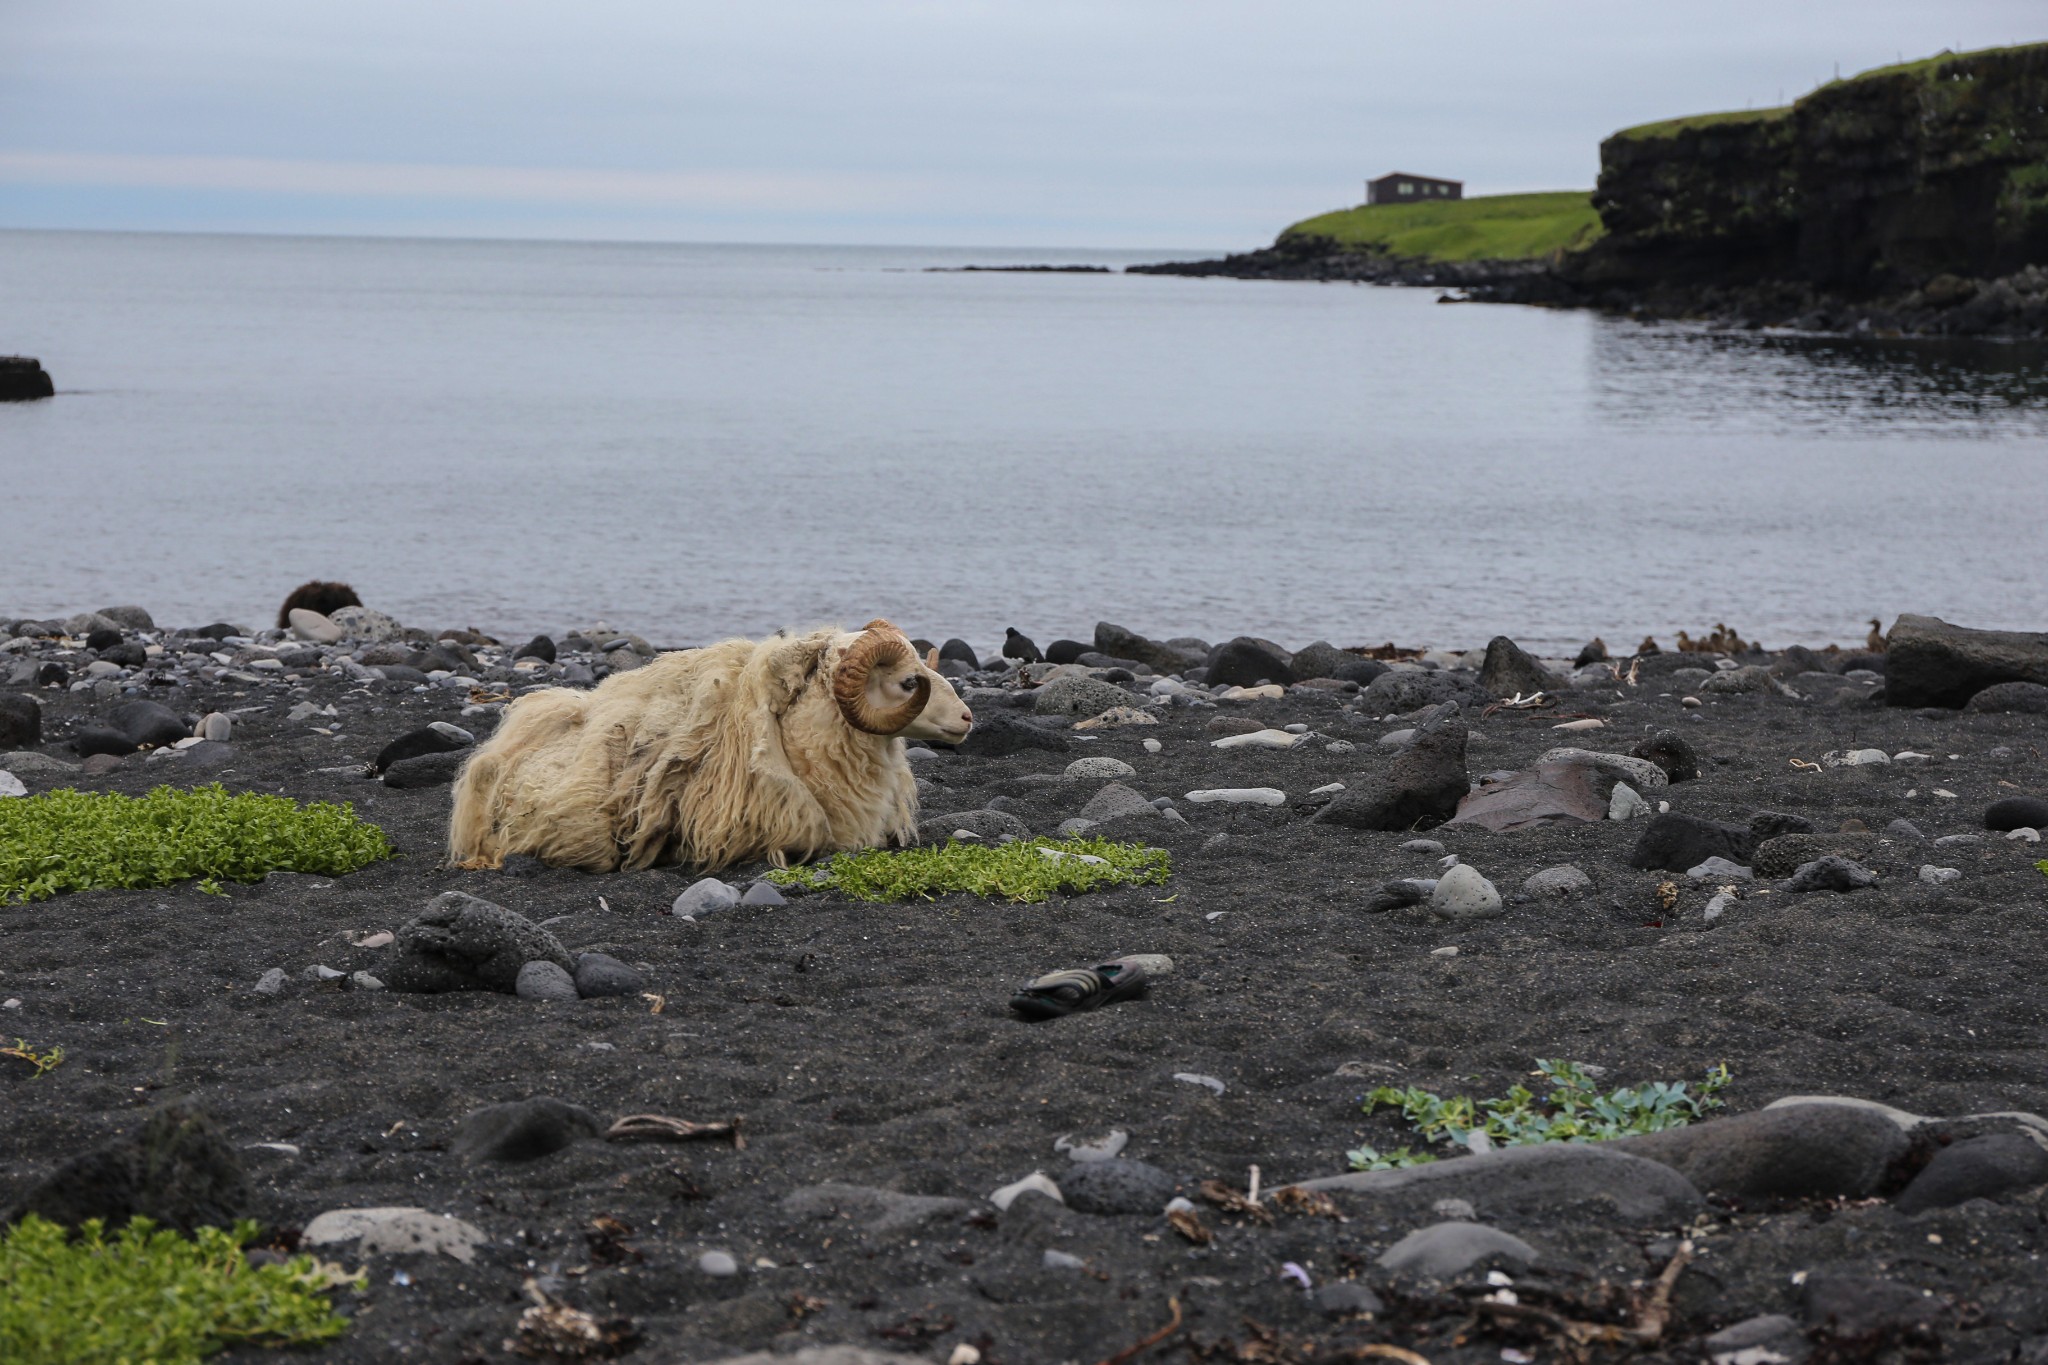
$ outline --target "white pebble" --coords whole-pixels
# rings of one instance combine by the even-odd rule
[[[2037,845],[2041,840],[2041,836],[2038,830],[2028,827],[2020,827],[2006,833],[2005,838],[2010,841],[2024,842]]]
[[[1162,751],[1162,742],[1153,738],[1146,738],[1143,742],[1143,747],[1147,753],[1156,754]]]
[[[1430,951],[1431,957],[1450,958],[1458,956],[1460,951],[1457,946],[1445,946]]]
[[[1290,749],[1306,740],[1306,734],[1292,734],[1278,729],[1263,729],[1252,733],[1227,736],[1210,742],[1211,746],[1220,749],[1255,748]]]
[[[701,1254],[698,1260],[699,1270],[708,1275],[722,1278],[736,1275],[739,1270],[737,1260],[730,1253],[720,1250],[711,1250]]]
[[[1064,1197],[1058,1186],[1042,1172],[1036,1171],[1027,1177],[1002,1187],[991,1193],[989,1199],[999,1210],[1006,1211],[1019,1196],[1030,1191],[1036,1191],[1064,1204]]]
[[[1187,1073],[1174,1073],[1173,1079],[1186,1083],[1202,1086],[1211,1090],[1218,1095],[1225,1093],[1226,1087],[1223,1081],[1215,1077],[1199,1073]]]
[[[1284,804],[1286,797],[1283,790],[1268,788],[1239,788],[1235,789],[1206,789],[1187,792],[1186,799],[1197,804],[1218,803],[1277,805]]]
[[[1345,784],[1341,782],[1332,782],[1311,790],[1310,795],[1332,794],[1346,790]]]
[[[1927,864],[1920,867],[1918,873],[1919,880],[1929,885],[1942,885],[1959,879],[1962,874],[1960,869]]]

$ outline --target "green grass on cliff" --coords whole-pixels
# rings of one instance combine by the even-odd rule
[[[1657,121],[1619,130],[1614,137],[1638,140],[1672,137],[1686,131],[1715,125],[1760,122],[1785,118],[1793,112],[1794,104],[1769,108],[1708,113]],[[1817,90],[1825,90],[1860,81],[1900,76],[1908,76],[1921,81],[1933,81],[1951,64],[2002,53],[2020,52],[2033,48],[2048,49],[2048,44],[2034,44],[2020,47],[1990,48],[1960,53],[1945,51],[1923,59],[1874,68],[1843,79],[1823,83]]]
[[[1432,261],[1507,260],[1541,259],[1586,245],[1600,235],[1600,223],[1587,192],[1569,191],[1480,197],[1424,203],[1367,205],[1328,213],[1293,224],[1281,234],[1282,238],[1299,235],[1329,238],[1348,248]]]

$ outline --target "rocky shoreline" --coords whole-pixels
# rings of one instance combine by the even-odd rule
[[[1169,850],[1170,880],[1017,906],[958,895],[897,906],[774,892],[751,867],[712,883],[683,868],[597,876],[524,865],[490,873],[439,866],[448,778],[514,695],[641,665],[657,647],[608,625],[529,643],[409,628],[361,606],[295,618],[293,631],[161,627],[140,607],[0,626],[0,787],[130,792],[203,783],[356,805],[401,854],[341,878],[275,874],[254,885],[92,891],[0,908],[0,1030],[65,1058],[40,1078],[0,1056],[0,1208],[188,1207],[190,1179],[266,1227],[261,1253],[305,1246],[370,1274],[338,1298],[351,1330],[305,1360],[712,1359],[815,1347],[817,1363],[907,1359],[999,1365],[1126,1359],[1300,1363],[1395,1346],[1439,1364],[1586,1358],[1740,1361],[2047,1361],[2048,1009],[2035,977],[2048,948],[2048,878],[2041,875],[2048,639],[1901,617],[1887,649],[1533,659],[1504,637],[1464,653],[1151,639],[1114,626],[997,659],[945,640],[944,663],[979,721],[961,749],[915,751],[926,839],[1093,833]],[[1595,1144],[1444,1145],[1364,1097],[1379,1086],[1499,1097],[1541,1060],[1577,1062],[1605,1086],[1693,1082],[1726,1064],[1725,1109],[1687,1127]],[[1130,953],[1173,963],[1144,997],[1036,1024],[1006,1008],[1018,982]],[[471,963],[553,962],[554,972],[482,970],[460,991],[421,984],[423,926],[473,936]],[[1348,1153],[1413,1146],[1437,1162],[1349,1172]],[[546,1322],[589,1328],[551,1358]],[[80,1172],[139,1171],[114,1192]]]
[[[1997,278],[1975,279],[1945,273],[1912,290],[1877,296],[1850,295],[1801,282],[1709,283],[1677,280],[1660,284],[1591,282],[1570,265],[1539,261],[1436,262],[1347,249],[1325,239],[1285,237],[1270,247],[1211,260],[1133,265],[1125,273],[1195,277],[1361,283],[1468,290],[1459,301],[1581,308],[1648,321],[1684,321],[1733,330],[1779,329],[1807,334],[1892,338],[1945,338],[2005,341],[2048,341],[2048,269],[2036,264]]]

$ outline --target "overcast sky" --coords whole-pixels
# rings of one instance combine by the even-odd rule
[[[1260,245],[1289,221],[1360,200],[1362,178],[1394,169],[1465,179],[1468,194],[1591,186],[1600,138],[1631,122],[1792,99],[1832,76],[1937,51],[2048,39],[2044,0],[1598,0],[1594,3],[1320,0],[552,0],[0,0],[0,226],[728,241],[1207,248]]]

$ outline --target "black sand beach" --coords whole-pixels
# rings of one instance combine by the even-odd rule
[[[1168,882],[1014,906],[961,897],[877,906],[824,894],[679,918],[668,912],[695,872],[460,871],[439,865],[448,787],[393,788],[363,773],[386,742],[435,720],[487,733],[496,697],[549,676],[474,645],[475,685],[379,680],[291,642],[202,642],[128,630],[127,642],[171,645],[109,689],[39,687],[45,757],[75,764],[65,740],[135,692],[189,717],[231,713],[229,742],[94,772],[14,762],[31,795],[63,786],[130,793],[197,783],[355,805],[400,854],[344,878],[275,874],[260,884],[89,892],[0,908],[0,1030],[66,1054],[48,1076],[0,1068],[0,1208],[174,1099],[206,1112],[250,1173],[250,1214],[284,1247],[323,1210],[407,1205],[467,1221],[484,1236],[472,1259],[321,1249],[369,1278],[341,1299],[351,1330],[306,1361],[499,1360],[536,1286],[602,1320],[631,1319],[638,1360],[699,1360],[828,1344],[1004,1365],[1105,1360],[1178,1319],[1143,1359],[1272,1362],[1358,1359],[1377,1342],[1450,1363],[1623,1357],[1693,1361],[1743,1348],[1710,1335],[1765,1314],[1766,1359],[2048,1360],[2048,1225],[2023,1121],[1961,1116],[2048,1112],[2048,886],[2039,845],[1983,828],[1990,802],[2045,792],[2042,714],[1886,707],[1879,677],[1783,667],[1756,691],[1702,691],[1713,656],[1666,654],[1533,709],[1502,708],[1457,673],[1470,776],[1524,769],[1560,745],[1616,753],[1673,730],[1697,753],[1699,777],[1641,792],[1649,805],[1747,828],[1759,811],[1799,818],[1817,832],[1778,855],[1842,853],[1878,877],[1866,890],[1791,893],[1762,868],[1708,921],[1723,879],[1630,865],[1648,819],[1586,821],[1497,833],[1467,824],[1378,832],[1315,819],[1326,783],[1365,788],[1396,759],[1372,691],[1297,683],[1277,698],[1154,697],[1145,673],[1094,669],[1155,721],[1078,732],[1044,721],[1011,670],[963,679],[987,746],[1002,731],[1063,747],[919,756],[926,816],[999,810],[1037,836],[1078,815],[1107,783],[1063,774],[1079,758],[1121,759],[1142,798],[1170,797],[1178,817],[1138,810],[1089,831],[1169,849]],[[1609,1085],[1733,1075],[1706,1133],[1791,1096],[1846,1096],[1953,1123],[1911,1129],[1865,1111],[1807,1110],[1727,1158],[1562,1168],[1505,1183],[1457,1174],[1498,1160],[1446,1150],[1439,1184],[1332,1191],[1335,1213],[1233,1214],[1202,1196],[1204,1180],[1243,1190],[1342,1174],[1348,1148],[1420,1145],[1397,1113],[1362,1114],[1362,1095],[1382,1084],[1485,1097],[1528,1083],[1537,1057],[1600,1066]],[[376,975],[389,952],[350,940],[403,925],[443,891],[464,891],[543,923],[572,952],[605,951],[643,973],[645,995],[551,1003],[484,991],[422,996],[302,980],[310,966]],[[594,1112],[740,1122],[745,1144],[582,1141],[528,1162],[465,1159],[457,1125],[482,1107],[547,1096]],[[1168,953],[1176,968],[1144,998],[1041,1024],[1020,1021],[1005,1001],[1035,974],[1129,953]],[[1445,1222],[1479,1222],[1528,1243],[1535,1263],[1483,1258],[1442,1280],[1393,1271],[1379,1258],[1409,1233]],[[1498,917],[1447,922],[1424,905],[1367,909],[1390,878],[1436,878],[1447,855],[1479,869],[1507,901]],[[1963,1202],[1911,1212],[1895,1201],[1931,1159],[1983,1137],[2021,1174]],[[1129,1133],[1113,1176],[1079,1176],[1057,1140]],[[1308,730],[1296,748],[1215,748],[1225,717]],[[1674,1256],[1662,1331],[1621,1345],[1574,1338],[1571,1322],[1642,1328]],[[1197,1246],[1161,1216],[1158,1178],[1191,1200],[1212,1241]],[[999,1212],[989,1194],[1038,1170],[1069,1189],[1066,1205],[1029,1193]],[[1591,885],[1565,897],[1523,892],[1528,877],[1570,863]],[[1278,806],[1192,802],[1189,791],[1264,787],[1285,792]],[[1871,749],[1926,757],[1831,767],[1826,756]],[[42,639],[16,660],[57,659],[64,645]],[[277,995],[252,989],[274,967],[289,979]]]

